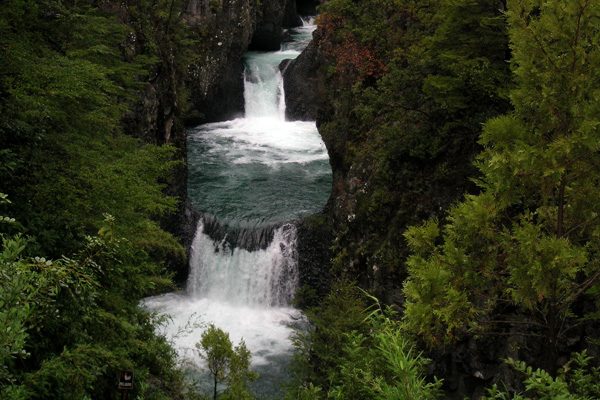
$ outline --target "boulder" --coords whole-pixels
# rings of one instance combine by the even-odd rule
[[[279,65],[284,79],[284,85],[286,105],[286,117],[291,120],[316,120],[323,100],[320,74],[320,70],[324,63],[322,56],[314,39],[305,50],[294,60],[285,60]],[[318,35],[318,31],[314,34]]]

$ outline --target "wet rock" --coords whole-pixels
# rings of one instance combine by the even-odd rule
[[[333,231],[331,222],[326,214],[322,213],[305,217],[297,223],[298,231],[298,255],[299,283],[301,288],[297,294],[296,303],[298,307],[304,308],[316,305],[329,291],[332,276],[328,266],[331,262],[333,241],[335,236]]]
[[[297,5],[297,10],[300,15],[316,15],[317,11],[316,9],[317,7],[322,1],[318,0],[298,0],[296,1]]]
[[[321,70],[324,64],[323,58],[314,39],[296,60],[285,60],[280,65],[284,80],[284,87],[286,95],[286,117],[291,120],[316,120],[318,116],[318,111],[322,108],[324,96],[323,93]],[[319,35],[317,30],[314,35]]]
[[[301,26],[302,22],[297,12],[295,0],[274,0],[270,1],[263,1],[261,12],[252,40],[249,47],[251,50],[264,51],[279,51],[282,40],[283,28],[287,28]]]
[[[282,27],[274,22],[272,21],[263,21],[255,31],[249,49],[263,51],[276,51],[280,49],[280,44],[282,40]]]

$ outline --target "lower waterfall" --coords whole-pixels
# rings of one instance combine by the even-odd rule
[[[204,232],[204,223],[200,222],[192,247],[190,265],[190,274],[187,286],[188,295],[192,297],[204,297],[212,300],[227,302],[234,305],[261,307],[272,307],[285,306],[290,305],[298,280],[296,245],[296,227],[289,223],[274,229],[269,245],[264,249],[248,250],[242,247],[232,247],[225,236],[221,242],[216,242]]]

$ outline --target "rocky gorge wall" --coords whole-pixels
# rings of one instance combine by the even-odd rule
[[[163,54],[140,97],[138,105],[125,119],[130,132],[140,132],[144,139],[150,142],[179,144],[185,135],[175,122],[177,118],[187,126],[230,118],[243,112],[243,68],[242,57],[249,48],[265,51],[270,50],[274,42],[279,49],[284,28],[301,25],[301,21],[296,10],[296,0],[188,0],[181,2],[182,9],[177,12],[176,18],[182,20],[193,43],[189,48],[171,48],[169,53]],[[185,50],[188,54],[185,65],[178,65],[176,51]],[[186,104],[179,104],[183,97]]]
[[[469,178],[476,175],[472,162],[479,149],[477,142],[484,121],[507,110],[508,104],[500,91],[488,91],[482,85],[501,87],[509,81],[506,59],[507,40],[500,26],[493,35],[477,34],[480,24],[455,32],[442,25],[436,34],[431,26],[426,29],[397,10],[396,24],[372,28],[361,21],[362,14],[345,14],[336,9],[337,15],[322,15],[312,43],[296,60],[282,63],[288,118],[316,120],[329,154],[333,177],[332,192],[324,215],[303,226],[307,244],[315,237],[320,238],[321,255],[313,254],[301,261],[303,283],[320,293],[327,279],[342,277],[351,279],[386,303],[391,304],[401,311],[404,303],[402,287],[406,274],[407,245],[403,235],[407,228],[433,217],[443,220],[445,211],[464,195],[475,190]],[[447,392],[453,398],[479,398],[488,378],[510,373],[497,360],[514,357],[512,346],[515,342],[515,336],[505,340],[471,339],[460,343],[454,348],[432,354],[434,374],[445,379]],[[485,60],[486,74],[481,87],[474,86],[465,66],[472,59]],[[456,85],[456,91],[434,87],[435,79]],[[444,52],[461,55],[450,68],[443,57]],[[449,110],[446,98],[456,92],[459,106]],[[499,10],[491,6],[487,11],[492,18]],[[459,14],[457,26],[469,23]],[[458,41],[457,32],[469,38]],[[325,237],[329,242],[327,246],[321,242]]]
[[[149,77],[140,93],[139,102],[124,116],[123,123],[127,132],[149,143],[174,145],[177,149],[177,157],[183,161],[167,184],[167,192],[180,199],[178,212],[163,219],[162,225],[181,240],[188,249],[194,234],[197,216],[187,201],[186,127],[232,118],[243,113],[243,55],[249,49],[266,51],[279,48],[284,28],[301,25],[295,0],[183,0],[172,2],[168,22],[158,40],[158,61],[149,72]],[[111,10],[132,27],[130,43],[124,43],[124,54],[145,53],[142,23],[144,16],[134,16],[129,4],[111,5]],[[187,275],[187,261],[170,266],[176,273],[176,279],[183,282]],[[168,35],[170,29],[174,32],[176,24],[180,28],[177,34]],[[298,1],[306,10],[306,2]]]
[[[195,51],[196,55],[194,62],[189,65],[186,86],[190,94],[190,103],[185,122],[191,125],[230,118],[243,112],[243,68],[242,57],[248,49],[267,51],[280,48],[283,28],[301,25],[296,9],[295,0],[212,0],[189,0],[183,17],[191,28],[199,31],[202,39]]]
[[[339,274],[351,277],[386,301],[402,304],[401,289],[405,273],[404,261],[407,252],[403,234],[408,226],[417,225],[431,217],[443,217],[445,210],[465,193],[474,190],[470,178],[474,172],[472,161],[479,148],[476,143],[483,122],[489,117],[506,109],[506,101],[496,92],[486,93],[484,88],[473,88],[468,77],[462,76],[437,59],[443,45],[454,52],[484,59],[490,66],[490,81],[495,75],[505,80],[508,70],[504,61],[506,38],[500,34],[492,37],[494,45],[482,43],[480,48],[468,49],[469,43],[442,38],[426,53],[412,59],[396,57],[400,50],[417,54],[422,51],[431,32],[409,22],[401,10],[389,10],[397,17],[396,25],[371,26],[368,16],[325,7],[312,42],[296,60],[282,63],[288,118],[316,120],[329,154],[333,177],[332,191],[326,211],[334,231],[332,266]],[[454,110],[448,111],[444,98],[448,93],[436,93],[431,84],[433,78],[455,82],[462,104]],[[386,18],[383,10],[372,10],[380,18]]]

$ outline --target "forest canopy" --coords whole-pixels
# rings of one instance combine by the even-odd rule
[[[166,185],[179,161],[175,147],[147,143],[125,131],[123,120],[165,54],[163,46],[169,46],[178,34],[175,22],[168,36],[163,31],[168,15],[168,2],[137,1],[129,7],[129,16],[117,14],[118,2],[81,2],[8,0],[0,4],[0,184],[1,200],[0,297],[1,343],[0,396],[4,399],[52,399],[112,398],[116,396],[115,377],[120,370],[136,370],[136,395],[157,399],[175,398],[184,392],[183,378],[176,367],[175,350],[153,331],[158,321],[136,305],[141,298],[174,287],[166,264],[185,257],[184,248],[160,225],[160,219],[175,210],[178,199],[165,194]],[[173,383],[167,387],[163,383],[166,379]]]

